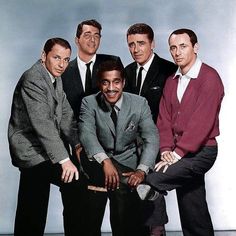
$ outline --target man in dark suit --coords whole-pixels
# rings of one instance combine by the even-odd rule
[[[123,88],[125,84],[124,75],[124,69],[122,64],[116,61],[106,61],[100,65],[98,73],[98,83],[101,92],[84,98],[82,102],[79,120],[79,135],[81,143],[90,161],[98,164],[103,174],[103,181],[100,186],[106,189],[110,200],[110,216],[112,231],[113,235],[120,236],[142,236],[142,228],[140,212],[140,200],[135,189],[144,179],[150,168],[152,168],[156,158],[159,148],[158,132],[152,118],[150,109],[145,98],[129,93],[123,93]],[[142,151],[140,156],[138,155],[136,141],[138,135],[142,138],[144,142]],[[96,214],[97,209],[94,209],[94,214]]]
[[[100,44],[102,27],[99,22],[93,19],[89,20],[86,20],[78,24],[75,40],[77,47],[77,57],[69,63],[69,65],[62,76],[63,88],[67,96],[67,98],[74,112],[77,121],[79,117],[80,108],[83,97],[98,92],[97,81],[97,70],[99,65],[103,62],[109,60],[116,60],[121,62],[120,58],[112,55],[100,54],[96,54]],[[107,199],[106,189],[100,188],[100,172],[96,164],[89,162],[83,151],[81,154],[81,162],[86,173],[96,176],[95,178],[90,178],[88,189],[90,207],[88,210],[90,216],[88,224],[89,226],[93,225],[93,227],[88,227],[89,230],[86,235],[101,236],[101,227]],[[96,211],[100,215],[94,214],[94,209],[100,209]],[[91,183],[91,179],[96,180]]]
[[[73,112],[67,100],[62,88],[62,82],[60,77],[69,63],[71,52],[70,44],[66,40],[59,38],[51,38],[45,43],[41,59],[36,62],[33,66],[22,75],[16,87],[14,94],[11,113],[8,130],[9,147],[13,165],[19,168],[20,172],[20,181],[14,233],[15,236],[43,236],[46,222],[50,185],[52,183],[60,187],[64,209],[63,213],[64,219],[65,235],[69,236],[86,235],[86,231],[83,231],[87,216],[81,215],[81,211],[86,212],[87,204],[79,200],[81,195],[86,195],[86,186],[82,180],[84,176],[79,173],[76,163],[73,164],[69,157],[70,155],[64,145],[62,135],[67,141],[79,158],[80,147],[78,144],[78,131],[75,119],[73,119]]]
[[[126,82],[126,86],[125,90],[129,92],[137,94],[146,98],[150,107],[152,114],[154,123],[156,123],[159,111],[159,104],[162,94],[165,83],[167,78],[177,70],[177,66],[173,63],[164,59],[159,57],[153,50],[155,46],[154,33],[152,29],[149,25],[142,23],[138,23],[129,27],[127,34],[127,41],[129,49],[131,55],[135,61],[128,65],[125,69]],[[152,235],[164,235],[164,224],[167,223],[167,216],[165,208],[165,201],[163,196],[162,198],[158,198],[155,202],[156,208],[152,216],[149,216],[146,222],[152,232]],[[154,203],[144,202],[144,212],[149,211],[153,204]],[[157,203],[159,202],[163,204]]]
[[[78,119],[80,109],[80,105],[83,97],[98,92],[98,88],[96,82],[96,72],[99,66],[103,61],[110,60],[120,60],[120,58],[112,55],[100,54],[96,54],[100,44],[102,26],[96,20],[92,19],[93,20],[87,20],[82,22],[78,25],[75,39],[75,43],[77,47],[77,57],[69,63],[69,65],[65,71],[62,75],[63,88],[67,96],[67,98],[74,112],[76,119]]]

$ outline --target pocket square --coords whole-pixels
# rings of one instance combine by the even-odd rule
[[[131,121],[128,126],[125,130],[126,131],[133,131],[135,128],[135,123],[132,121]]]

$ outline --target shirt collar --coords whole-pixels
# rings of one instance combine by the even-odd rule
[[[79,66],[85,67],[87,63],[88,64],[90,62],[92,62],[93,65],[96,59],[96,54],[94,54],[94,55],[89,62],[85,62],[80,59],[78,55],[77,56],[77,62]]]
[[[137,69],[138,71],[140,67],[143,67],[146,72],[148,71],[151,64],[154,58],[154,53],[152,53],[152,55],[148,61],[142,66],[141,65],[137,63]]]
[[[120,111],[123,100],[123,93],[117,102],[116,102],[114,106],[117,111]],[[104,99],[107,106],[110,107],[111,107],[110,103],[109,103]]]
[[[195,79],[197,78],[200,71],[201,65],[202,65],[202,61],[197,57],[195,62],[188,72],[184,75],[188,78]],[[183,76],[181,72],[180,67],[179,67],[175,74],[176,75],[172,78],[174,79],[180,76],[182,77]]]

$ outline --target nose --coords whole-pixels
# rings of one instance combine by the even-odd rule
[[[109,84],[108,89],[111,90],[113,90],[113,86],[114,87],[112,82],[110,83]]]
[[[59,67],[63,68],[64,66],[64,60],[60,60],[59,63]]]
[[[181,49],[180,48],[176,48],[176,54],[177,56],[181,54]]]

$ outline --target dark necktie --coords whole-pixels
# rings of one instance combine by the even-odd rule
[[[56,89],[56,79],[53,83],[54,89]]]
[[[140,89],[142,80],[142,73],[143,67],[140,67],[139,70],[137,79],[136,88],[136,94],[139,94],[140,93]]]
[[[86,64],[87,67],[85,79],[85,93],[88,95],[92,93],[92,78],[91,74],[90,65],[92,62],[92,61]]]
[[[111,118],[113,122],[115,127],[116,127],[117,121],[117,114],[115,110],[114,105],[110,107],[112,108],[111,114]]]

